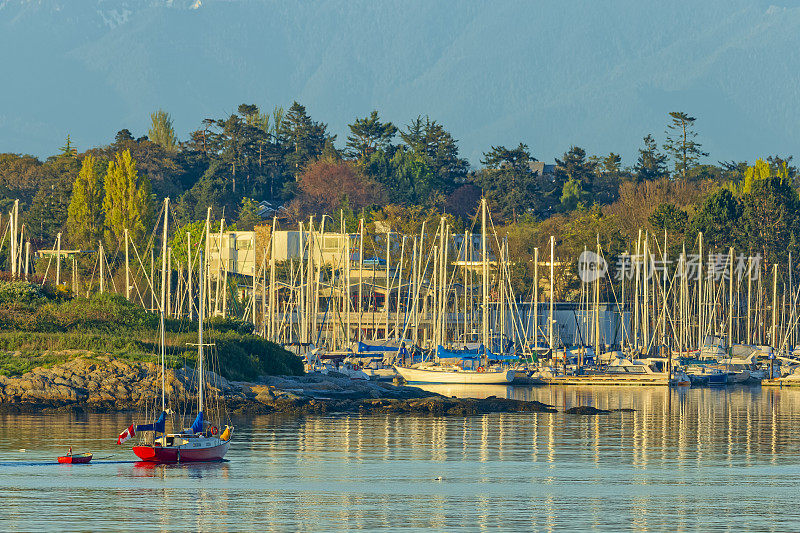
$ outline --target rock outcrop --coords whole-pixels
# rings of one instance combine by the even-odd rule
[[[493,398],[483,400],[449,398],[414,387],[399,387],[386,382],[353,380],[342,374],[332,373],[325,375],[314,373],[301,376],[265,376],[257,382],[231,382],[209,371],[206,382],[208,393],[221,398],[236,413],[261,413],[280,412],[303,413],[342,412],[390,412],[401,413],[474,414],[493,412],[555,411],[543,403]],[[50,368],[37,368],[19,377],[0,376],[0,411],[67,410],[102,411],[137,410],[157,402],[161,393],[161,369],[153,363],[134,362],[105,356],[80,356]],[[196,376],[193,368],[167,369],[164,378],[165,390],[171,404],[195,401]]]

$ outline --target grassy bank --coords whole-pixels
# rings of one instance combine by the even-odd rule
[[[0,375],[19,375],[38,366],[50,366],[80,355],[102,354],[130,360],[152,362],[157,361],[159,316],[130,303],[121,296],[113,294],[96,295],[90,298],[69,298],[52,290],[23,282],[0,281]],[[303,373],[302,361],[278,345],[251,334],[250,324],[216,318],[206,322],[204,342],[214,343],[210,353],[218,360],[220,373],[230,380],[252,380],[260,375],[273,374],[299,375]],[[172,367],[195,366],[197,350],[192,344],[197,342],[197,323],[184,320],[166,320],[167,364]]]

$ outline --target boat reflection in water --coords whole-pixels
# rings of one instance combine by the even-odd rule
[[[652,530],[657,531],[732,530],[800,530],[796,496],[800,490],[800,390],[755,387],[676,389],[661,387],[562,386],[537,387],[463,386],[425,386],[447,395],[466,393],[540,401],[557,407],[558,413],[501,413],[467,416],[384,414],[263,415],[235,418],[238,444],[229,451],[231,462],[176,465],[147,465],[99,461],[84,469],[30,463],[72,445],[92,450],[100,457],[119,451],[106,436],[122,420],[119,415],[37,414],[0,416],[0,483],[3,487],[4,525],[6,530],[117,530],[121,522],[143,529],[248,530],[375,530],[379,529],[442,530],[484,529],[491,530]],[[564,408],[589,405],[602,409],[634,409],[595,416],[569,415]],[[46,443],[40,438],[44,429],[52,436]]]

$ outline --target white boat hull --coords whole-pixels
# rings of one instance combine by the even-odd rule
[[[421,383],[440,383],[463,384],[500,384],[511,383],[515,376],[515,370],[487,371],[481,372],[477,371],[461,370],[441,370],[410,368],[395,366],[395,370],[408,382]]]

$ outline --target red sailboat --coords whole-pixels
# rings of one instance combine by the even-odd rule
[[[168,411],[166,407],[164,385],[165,350],[164,307],[163,302],[164,293],[162,289],[161,322],[162,406],[161,414],[154,423],[135,426],[135,431],[133,425],[120,436],[119,443],[138,432],[153,432],[152,439],[133,447],[133,452],[143,461],[157,463],[168,463],[214,461],[222,460],[229,448],[233,431],[233,426],[225,426],[221,433],[216,425],[205,419],[204,408],[204,364],[203,323],[205,304],[205,286],[203,268],[200,268],[200,278],[198,344],[198,372],[199,376],[198,399],[198,413],[192,425],[178,432],[166,433],[165,428]],[[165,207],[164,238],[164,247],[167,241]],[[200,251],[200,264],[204,265]],[[162,278],[162,288],[167,282]],[[167,272],[165,263],[162,272]],[[166,257],[166,249],[161,256]]]

